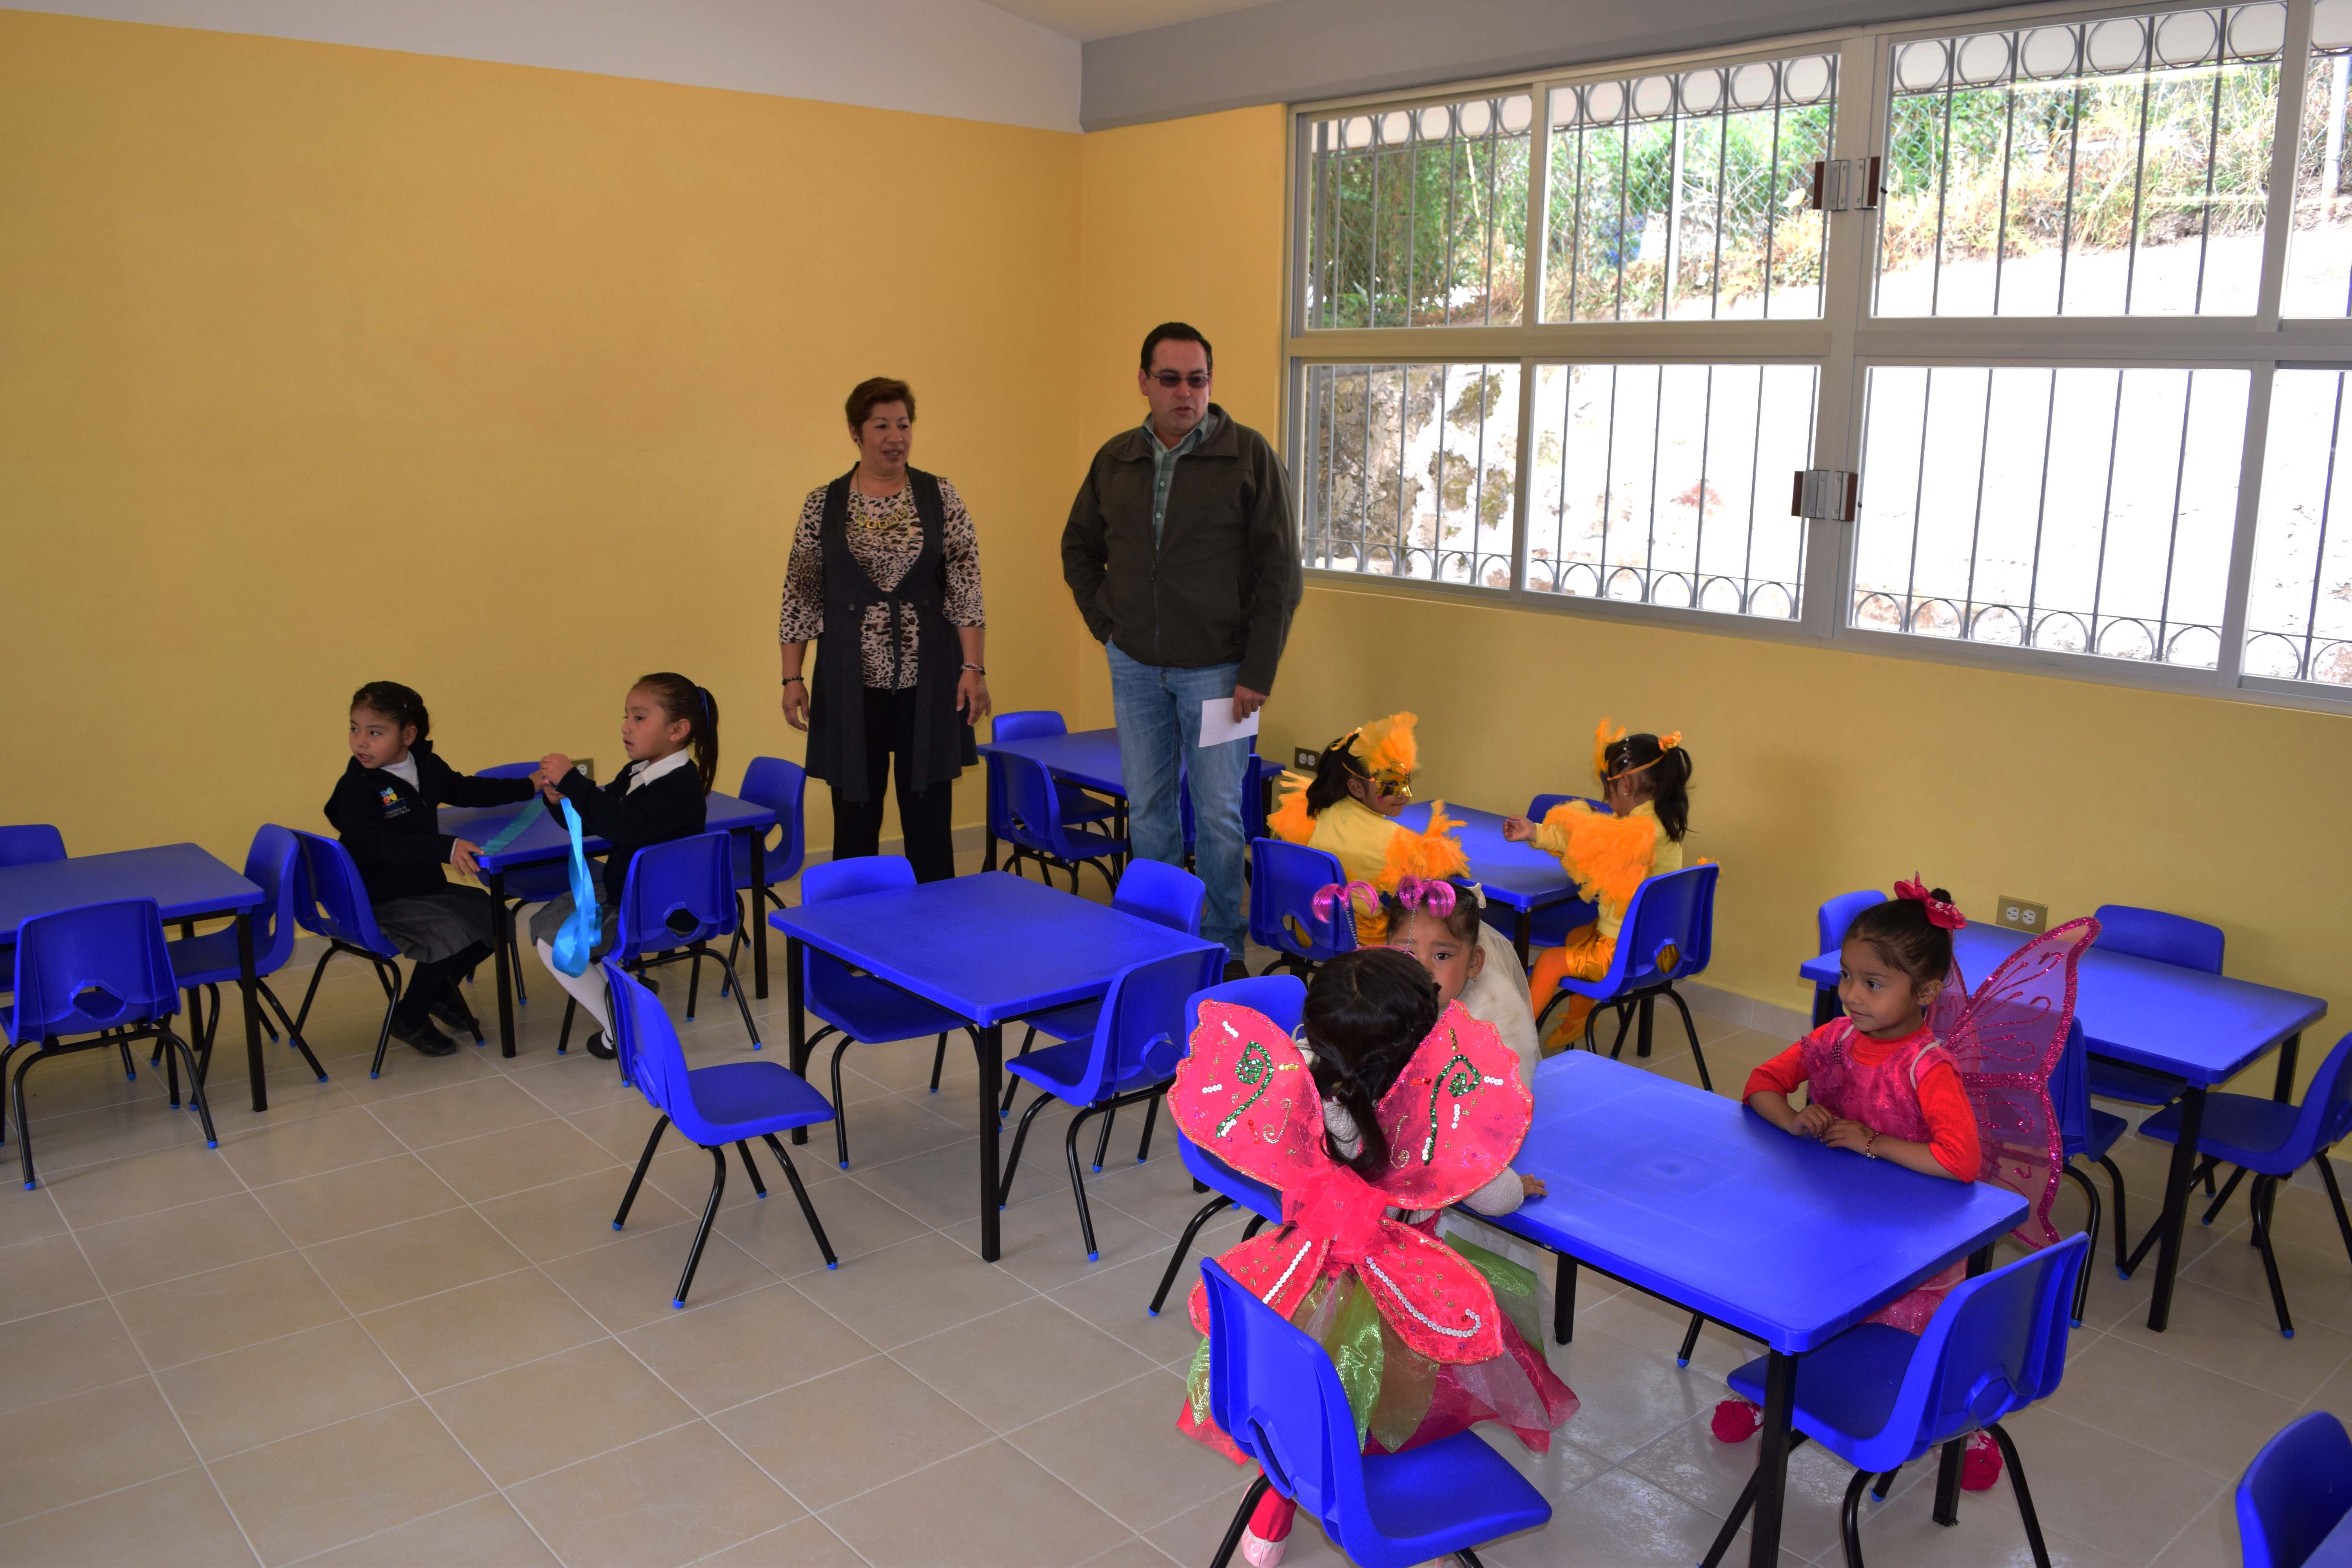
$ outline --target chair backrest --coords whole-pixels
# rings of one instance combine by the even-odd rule
[[[1817,912],[1817,952],[1828,952],[1839,949],[1852,922],[1863,910],[1885,901],[1885,896],[1874,889],[1861,889],[1839,895],[1822,903]]]
[[[538,771],[539,763],[532,762],[516,762],[482,769],[476,776],[486,778],[504,780],[529,778]]]
[[[1334,900],[1330,918],[1318,917],[1312,906],[1313,896],[1319,889],[1348,880],[1339,859],[1328,852],[1262,837],[1252,842],[1249,935],[1262,945],[1319,963],[1357,946],[1350,900]],[[1303,943],[1286,923],[1293,920],[1306,939]]]
[[[257,830],[245,863],[244,876],[264,890],[266,901],[254,914],[254,940],[257,974],[267,976],[283,968],[290,957],[294,935],[296,894],[301,879],[299,844],[293,830],[276,825],[265,825]]]
[[[0,826],[0,867],[36,864],[67,858],[61,833],[55,826],[43,824]]]
[[[802,877],[803,904],[813,905],[845,898],[914,886],[917,879],[911,863],[901,857],[868,856],[825,861],[806,868]]]
[[[2224,936],[2220,927],[2166,911],[2121,904],[2104,904],[2094,912],[2101,926],[2093,947],[2217,974],[2223,971]]]
[[[1079,859],[1081,852],[1066,839],[1063,826],[1059,795],[1048,769],[1033,759],[1009,753],[991,753],[1001,764],[1007,820],[999,829],[999,835],[1021,846],[1066,859]]]
[[[2269,1440],[2248,1466],[2236,1489],[2237,1517],[2243,1568],[2299,1568],[2352,1509],[2352,1438],[2336,1415],[2314,1410],[2289,1423]]]
[[[1307,986],[1299,977],[1287,973],[1247,978],[1214,984],[1194,994],[1186,1004],[1180,1050],[1187,1055],[1203,1003],[1217,1002],[1250,1008],[1264,1015],[1286,1034],[1295,1034],[1300,1025]],[[1194,1178],[1241,1201],[1272,1219],[1280,1216],[1280,1193],[1232,1169],[1225,1163],[1184,1136],[1180,1129],[1176,1131],[1181,1161]]]
[[[2277,1154],[2282,1162],[2292,1160],[2294,1169],[2309,1161],[2320,1149],[2328,1148],[2352,1133],[2352,1033],[2338,1040],[2312,1078],[2298,1113],[2295,1127]]]
[[[2059,1123],[2063,1156],[2070,1160],[2087,1151],[2091,1105],[2088,1075],[2088,1055],[2081,1019],[2071,1018],[2066,1039],[2045,1088]]]
[[[1874,1436],[1856,1443],[1851,1460],[1859,1468],[1885,1472],[1941,1443],[1974,1431],[2055,1392],[2063,1376],[2076,1270],[2087,1261],[2088,1237],[2078,1233],[2014,1262],[1959,1284],[1945,1298],[1919,1339],[1884,1428]]]
[[[1041,736],[1066,734],[1067,727],[1065,716],[1055,710],[1038,710],[1001,712],[993,716],[991,739],[994,742],[1005,742]]]
[[[1549,812],[1561,805],[1579,800],[1601,815],[1612,815],[1605,802],[1570,794],[1538,794],[1531,798],[1528,811],[1528,820],[1540,824]]]
[[[1648,879],[1637,889],[1629,907],[1613,955],[1611,974],[1613,990],[1622,991],[1689,978],[1705,970],[1711,957],[1712,918],[1718,866],[1705,863]]]
[[[305,930],[389,959],[395,952],[375,923],[371,900],[356,866],[346,848],[338,840],[299,830],[292,830],[299,850],[299,871],[293,905],[294,920]]]
[[[754,756],[748,764],[739,794],[740,798],[777,812],[781,839],[765,849],[762,870],[768,884],[789,880],[802,870],[805,857],[804,806],[806,774],[803,766],[782,758]],[[736,886],[748,888],[751,883],[750,844],[730,835]]]
[[[1244,763],[1242,782],[1242,817],[1244,838],[1251,839],[1265,837],[1267,832],[1266,781],[1281,773],[1281,768],[1253,751]]]
[[[728,832],[718,830],[660,843],[641,849],[630,863],[619,905],[615,952],[624,958],[733,933],[739,924]]]
[[[17,927],[15,948],[13,1041],[26,1042],[52,1037],[96,1034],[110,1028],[139,1025],[173,1015],[179,1005],[175,979],[155,900],[138,899],[92,904],[27,918]]]
[[[687,1074],[688,1069],[675,1028],[656,996],[609,954],[600,964],[612,999],[613,1038],[621,1076],[657,1110],[669,1116],[683,1135],[695,1139],[697,1118]]]
[[[1113,978],[1101,1005],[1086,1073],[1068,1097],[1079,1104],[1099,1101],[1148,1075],[1156,1079],[1172,1075],[1184,1049],[1188,999],[1216,980],[1225,959],[1222,946],[1192,952],[1166,954],[1129,966]]]
[[[1139,859],[1132,861],[1121,874],[1113,900],[1113,907],[1197,937],[1206,899],[1205,884],[1193,874],[1161,862]]]
[[[1370,1526],[1362,1473],[1362,1455],[1349,1402],[1329,1355],[1316,1340],[1286,1321],[1242,1286],[1215,1259],[1204,1258],[1202,1267],[1208,1297],[1211,1412],[1214,1421],[1244,1454],[1256,1460],[1276,1489],[1296,1500],[1301,1509],[1343,1537]]]

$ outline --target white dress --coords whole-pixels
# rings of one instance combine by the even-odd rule
[[[1495,1028],[1504,1043],[1518,1057],[1522,1080],[1533,1094],[1536,1086],[1535,1070],[1540,1057],[1527,976],[1510,940],[1496,929],[1481,921],[1478,944],[1485,956],[1481,973],[1466,984],[1458,999],[1471,1016]]]

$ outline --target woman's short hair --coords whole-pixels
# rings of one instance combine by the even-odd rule
[[[877,405],[893,402],[904,403],[908,421],[913,421],[916,413],[915,397],[908,384],[901,380],[887,377],[873,377],[858,384],[848,395],[845,405],[848,427],[854,432],[861,428]]]

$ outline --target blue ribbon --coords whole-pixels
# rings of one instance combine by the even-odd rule
[[[538,802],[534,801],[508,823],[494,836],[481,846],[477,852],[477,858],[499,854],[509,847],[538,819],[541,808]]]
[[[562,802],[562,813],[571,840],[570,879],[574,907],[551,946],[555,965],[562,973],[575,977],[584,973],[602,929],[595,888],[584,850],[583,824],[573,805],[567,799]]]

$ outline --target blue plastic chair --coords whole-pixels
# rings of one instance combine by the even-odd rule
[[[53,826],[42,824],[0,826],[0,867],[37,864],[64,859],[67,856],[60,831]]]
[[[370,1071],[371,1079],[380,1078],[388,1045],[390,1028],[402,982],[395,949],[376,925],[370,899],[355,863],[340,841],[299,830],[291,830],[299,848],[299,868],[292,909],[297,925],[328,939],[329,946],[316,965],[302,1005],[290,1026],[298,1036],[307,1019],[327,965],[337,954],[347,953],[368,960],[385,994],[385,1008]]]
[[[2264,1445],[2242,1475],[2236,1491],[2236,1510],[2243,1568],[2300,1568],[2352,1510],[2352,1439],[2336,1415],[2314,1410],[2291,1422]]]
[[[87,1050],[113,1050],[139,1038],[158,1037],[171,1054],[167,1079],[172,1107],[180,1106],[179,1072],[184,1064],[209,1149],[218,1147],[196,1058],[168,1021],[179,1009],[179,994],[155,901],[142,899],[99,903],[28,918],[16,928],[12,1003],[0,1008],[0,1072],[14,1097],[24,1184],[28,1191],[37,1185],[23,1079],[35,1062]],[[28,1047],[30,1050],[8,1077],[8,1061]]]
[[[1267,837],[1252,841],[1248,935],[1250,940],[1278,953],[1264,973],[1270,975],[1277,967],[1306,978],[1320,964],[1358,946],[1351,900],[1335,900],[1331,918],[1318,917],[1312,906],[1313,895],[1322,888],[1348,880],[1336,855]]]
[[[1055,782],[1044,765],[1030,758],[994,752],[991,759],[1001,766],[1008,810],[998,835],[1014,847],[1015,854],[1003,868],[1016,871],[1018,860],[1024,856],[1036,861],[1050,886],[1052,868],[1069,872],[1074,893],[1077,889],[1080,866],[1092,865],[1103,878],[1108,889],[1115,890],[1116,883],[1109,864],[1127,855],[1129,841],[1115,834],[1074,825],[1064,816]]]
[[[1098,1259],[1076,1147],[1077,1136],[1088,1118],[1164,1094],[1179,1059],[1186,999],[1217,980],[1223,963],[1223,948],[1167,954],[1132,965],[1112,978],[1091,1039],[1055,1044],[1005,1064],[1008,1073],[1041,1090],[1019,1121],[999,1189],[1000,1207],[1006,1203],[1031,1124],[1046,1104],[1058,1099],[1076,1109],[1065,1135],[1068,1172],[1088,1262]],[[1099,1171],[1103,1149],[1098,1145],[1095,1168]]]
[[[1811,1438],[1857,1468],[1843,1503],[1841,1528],[1848,1568],[1862,1568],[1858,1512],[1862,1492],[1875,1475],[1881,1500],[1901,1466],[1980,1430],[1990,1433],[2002,1454],[2036,1568],[2049,1568],[2050,1561],[2021,1463],[2000,1419],[2054,1393],[2063,1378],[2074,1278],[2087,1263],[2089,1237],[2078,1234],[1954,1288],[1918,1337],[1885,1324],[1859,1324],[1801,1358],[1797,1365],[1793,1421],[1796,1442]],[[1704,1563],[1712,1568],[1730,1545],[1755,1498],[1759,1479],[1753,1476]],[[1759,1357],[1732,1373],[1727,1381],[1735,1394],[1762,1404],[1768,1358]]]
[[[529,905],[549,902],[570,892],[568,861],[560,860],[540,864],[514,867],[501,874],[506,904],[506,918],[500,922],[502,938],[509,950],[509,966],[517,1004],[528,1005],[524,971],[520,953],[520,932],[517,914]],[[529,778],[538,771],[537,762],[518,762],[483,769],[477,776],[497,779]],[[519,805],[518,810],[531,811],[540,809],[537,799]]]
[[[1197,938],[1205,904],[1206,885],[1189,871],[1156,861],[1135,861],[1123,873],[1112,900],[1112,907]],[[1063,1042],[1091,1037],[1102,1006],[1100,997],[1074,1004],[1024,1019],[1028,1029],[1017,1056],[1028,1056],[1039,1032]],[[1019,1079],[1008,1079],[1000,1112],[1009,1111]],[[1148,1121],[1138,1155],[1139,1162],[1147,1159],[1152,1123]],[[940,1061],[935,1058],[931,1091],[937,1092]],[[1106,1116],[1102,1143],[1107,1147],[1111,1118]],[[1094,1169],[1100,1171],[1103,1154],[1098,1150]],[[1150,1110],[1156,1117],[1156,1100]]]
[[[786,1174],[828,1268],[838,1263],[796,1168],[776,1134],[829,1121],[833,1109],[803,1079],[782,1065],[768,1060],[733,1062],[690,1069],[673,1027],[656,995],[610,956],[601,962],[612,999],[615,1052],[625,1077],[659,1113],[612,1225],[622,1229],[666,1129],[673,1126],[690,1142],[710,1152],[715,1164],[712,1185],[673,1300],[672,1308],[683,1308],[724,1193],[727,1145],[733,1143],[759,1198],[768,1195],[747,1143],[754,1136],[766,1142]]]
[[[266,979],[289,964],[294,942],[296,895],[301,874],[299,845],[292,829],[267,824],[257,830],[243,868],[246,879],[262,889],[268,900],[252,916],[256,973],[259,995],[285,1026],[290,1044],[299,1051],[320,1082],[329,1078]],[[180,987],[190,994],[192,1026],[201,1070],[207,1074],[221,1014],[220,986],[238,984],[241,974],[234,927],[167,943],[167,951]],[[195,999],[200,988],[211,1004],[209,1018]]]
[[[838,1163],[845,1170],[850,1164],[841,1075],[842,1056],[852,1044],[876,1044],[937,1035],[931,1088],[936,1093],[948,1034],[960,1030],[971,1036],[977,1047],[978,1033],[967,1020],[816,950],[803,947],[803,1000],[805,1008],[824,1025],[805,1038],[810,1052],[829,1035],[840,1035],[830,1062]],[[808,867],[801,877],[803,907],[845,898],[915,886],[915,870],[902,857],[856,857]]]
[[[2120,1172],[2110,1156],[2111,1149],[2130,1128],[2126,1119],[2092,1107],[2088,1082],[2090,1059],[2078,1017],[2071,1021],[2067,1039],[2047,1086],[2052,1106],[2058,1118],[2064,1160],[2063,1173],[2080,1186],[2089,1206],[2085,1230],[2093,1254],[2097,1249],[2102,1220],[2102,1203],[2089,1176],[2073,1163],[2086,1158],[2101,1165],[2109,1176],[2113,1196],[2113,1242],[2119,1270],[2124,1266],[2127,1226],[2125,1187]],[[2089,1288],[2090,1269],[2087,1262],[2079,1274],[2073,1303],[2072,1324],[2081,1327]]]
[[[1587,1021],[1584,1043],[1588,1050],[1597,1050],[1595,1029],[1601,1006],[1615,1007],[1620,1023],[1611,1054],[1613,1060],[1622,1051],[1628,1028],[1638,1019],[1637,1056],[1650,1055],[1654,1005],[1661,995],[1672,1000],[1681,1015],[1704,1088],[1712,1092],[1711,1079],[1691,1013],[1675,985],[1705,971],[1711,957],[1713,908],[1719,866],[1702,864],[1648,879],[1637,889],[1622,922],[1608,973],[1595,982],[1563,976],[1559,992],[1545,1003],[1545,1015],[1567,993],[1588,996],[1596,1004]]]
[[[1874,889],[1861,889],[1836,896],[1818,906],[1816,952],[1827,953],[1838,950],[1854,918],[1865,910],[1885,901],[1886,896]],[[1816,1027],[1842,1015],[1843,1009],[1835,984],[1816,985],[1812,1018]]]
[[[1213,1419],[1262,1470],[1244,1494],[1215,1558],[1214,1568],[1226,1568],[1257,1502],[1270,1488],[1296,1500],[1352,1563],[1363,1568],[1401,1568],[1454,1555],[1478,1568],[1473,1547],[1549,1523],[1552,1507],[1518,1470],[1474,1432],[1467,1431],[1394,1455],[1363,1454],[1345,1390],[1324,1347],[1258,1300],[1213,1260],[1202,1261],[1210,1319],[1210,1396]]]
[[[2208,1180],[2221,1163],[2237,1167],[2201,1216],[2209,1226],[2250,1171],[2257,1177],[2250,1196],[2254,1245],[2260,1249],[2280,1331],[2288,1339],[2294,1334],[2273,1247],[2272,1218],[2278,1187],[2307,1163],[2316,1163],[2330,1198],[2348,1258],[2352,1258],[2352,1223],[2327,1153],[2331,1146],[2352,1132],[2352,1033],[2338,1041],[2315,1075],[2300,1106],[2242,1094],[2208,1093],[2197,1152],[2203,1156],[2198,1176]],[[2158,1110],[2140,1123],[2140,1135],[2168,1143],[2178,1142],[2181,1108],[2174,1106]]]
[[[636,972],[676,962],[691,962],[685,1017],[691,1021],[697,1011],[700,962],[707,958],[719,964],[730,985],[721,988],[736,1001],[753,1051],[762,1046],[730,958],[709,950],[709,940],[740,932],[740,906],[736,899],[728,831],[716,830],[646,847],[630,862],[619,904],[614,946],[604,955]],[[565,1055],[577,1002],[568,999],[557,1051]]]
[[[1180,1158],[1199,1189],[1213,1194],[1195,1215],[1180,1238],[1147,1310],[1158,1316],[1202,1226],[1226,1207],[1237,1205],[1250,1210],[1253,1215],[1243,1238],[1253,1237],[1265,1224],[1281,1222],[1282,1193],[1239,1172],[1177,1131]],[[1297,1034],[1302,1014],[1307,987],[1296,975],[1250,977],[1212,986],[1193,995],[1186,1004],[1182,1052],[1187,1055],[1203,1003],[1219,1002],[1260,1012],[1286,1034]]]
[[[777,812],[779,840],[763,846],[764,887],[753,893],[748,918],[739,912],[738,928],[729,942],[728,960],[730,967],[745,941],[750,923],[765,918],[769,907],[780,910],[788,907],[775,888],[799,875],[805,858],[804,806],[806,773],[800,765],[783,759],[758,755],[749,763],[738,795],[742,799]],[[749,840],[730,834],[734,883],[739,895],[753,891]]]
[[[2222,972],[2225,940],[2220,927],[2161,910],[2108,903],[2094,911],[2102,927],[2093,947],[2215,974]],[[2095,1056],[2090,1066],[2090,1092],[2095,1096],[2122,1102],[2158,1107],[2169,1104],[2185,1093],[2186,1084],[2179,1078]]]
[[[992,729],[992,742],[1003,742],[1068,733],[1066,718],[1057,710],[1007,711],[994,715]],[[1068,780],[1055,780],[1065,824],[1089,824],[1114,818],[1119,810],[1118,803],[1104,800]],[[990,827],[1004,838],[1002,825],[1009,812],[1010,795],[1003,780],[1001,767],[992,752],[988,771]],[[1027,852],[1015,843],[1013,861]],[[1003,869],[1013,870],[1013,862],[1009,860]]]

